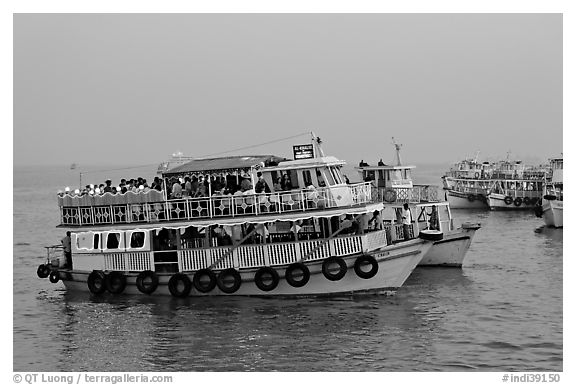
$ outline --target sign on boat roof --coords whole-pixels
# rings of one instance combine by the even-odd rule
[[[205,172],[210,173],[231,173],[243,171],[247,171],[251,168],[257,166],[263,166],[275,165],[279,162],[286,159],[272,155],[245,155],[243,156],[233,156],[202,159],[196,159],[166,171],[162,176],[179,176],[188,174],[201,173]]]

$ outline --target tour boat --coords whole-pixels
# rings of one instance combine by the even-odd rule
[[[544,188],[544,193],[542,197],[541,205],[536,207],[536,213],[539,217],[543,217],[546,226],[559,228],[563,226],[563,157],[550,159],[550,167],[551,171],[549,176],[547,176]]]
[[[461,267],[476,231],[481,227],[478,223],[465,223],[456,229],[451,212],[449,202],[439,200],[437,186],[414,184],[410,173],[416,166],[402,165],[400,154],[401,145],[394,143],[396,151],[395,165],[385,165],[381,160],[377,166],[371,166],[362,161],[360,166],[356,168],[363,181],[370,181],[374,187],[373,195],[377,196],[379,201],[383,202],[386,208],[383,213],[384,223],[401,223],[403,203],[408,203],[416,227],[420,233],[428,231],[442,235],[442,239],[437,239],[429,250],[420,261],[419,266],[446,266]]]
[[[492,210],[507,209],[532,209],[538,201],[542,191],[542,184],[545,171],[542,167],[525,166],[521,161],[510,161],[509,157],[504,161],[493,163],[485,162],[479,163],[475,160],[467,160],[459,163],[458,166],[442,177],[445,190],[445,198],[450,204],[451,208],[458,209],[488,209]]]
[[[392,223],[372,232],[364,224],[374,211],[389,210],[372,195],[372,185],[368,182],[349,184],[344,182],[341,168],[345,162],[323,154],[319,138],[313,137],[312,144],[294,146],[294,160],[267,155],[232,156],[195,160],[160,171],[165,186],[170,187],[171,180],[189,177],[199,185],[197,191],[207,190],[206,196],[179,197],[180,189],[156,191],[94,194],[63,193],[58,196],[62,229],[71,232],[71,266],[62,266],[64,259],[57,257],[59,248],[49,245],[47,263],[38,267],[38,277],[49,277],[51,282],[62,281],[68,290],[118,294],[172,295],[176,297],[240,295],[253,296],[307,296],[367,293],[392,294],[398,290],[439,236],[422,230],[414,224],[410,226],[410,239],[404,239],[402,225]],[[243,187],[233,195],[222,194],[223,188]],[[275,183],[279,176],[286,180],[282,189]],[[255,191],[254,186],[265,187],[264,191]]]

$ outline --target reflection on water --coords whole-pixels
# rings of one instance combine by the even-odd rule
[[[457,224],[469,221],[482,223],[482,229],[477,232],[462,268],[417,268],[395,297],[370,296],[358,297],[291,299],[257,298],[197,298],[177,299],[168,297],[120,296],[93,297],[86,293],[67,293],[60,282],[55,285],[36,277],[36,266],[45,259],[42,246],[57,243],[62,236],[53,226],[57,219],[54,201],[33,199],[40,193],[26,187],[19,189],[19,184],[33,180],[40,186],[55,184],[42,183],[42,178],[58,174],[49,172],[22,180],[15,173],[14,219],[14,371],[333,371],[562,371],[562,256],[563,230],[546,228],[532,212],[501,212],[453,210]]]

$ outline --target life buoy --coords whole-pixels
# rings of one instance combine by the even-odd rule
[[[376,260],[373,256],[369,255],[360,255],[356,260],[354,266],[354,270],[357,276],[363,279],[369,279],[373,277],[377,274],[379,266]],[[365,266],[370,266],[370,270],[365,270]]]
[[[87,280],[87,284],[89,289],[91,293],[96,294],[102,294],[106,290],[105,281],[105,275],[102,271],[94,270],[89,275]]]
[[[261,267],[256,273],[254,277],[254,281],[257,287],[261,290],[267,292],[272,290],[276,288],[279,283],[279,276],[275,269],[268,267]]]
[[[508,205],[512,204],[514,200],[513,199],[511,196],[506,196],[504,200],[505,204]]]
[[[219,289],[225,293],[230,294],[236,292],[240,287],[242,282],[241,277],[238,271],[234,268],[230,268],[224,270],[219,273],[216,281]]]
[[[291,286],[296,287],[301,287],[306,285],[309,280],[310,276],[310,272],[307,266],[302,263],[294,263],[289,266],[286,270],[285,275],[286,280]]]
[[[338,257],[330,257],[323,261],[322,268],[322,273],[328,280],[333,281],[337,281],[343,278],[347,271],[347,266],[343,259]]]
[[[201,269],[196,272],[194,276],[192,281],[194,286],[198,291],[203,293],[207,293],[213,290],[216,286],[216,277],[213,271],[209,269],[205,268],[206,269]]]
[[[113,294],[118,294],[122,293],[125,289],[127,284],[126,276],[121,272],[117,271],[113,271],[105,277],[105,286],[108,291]]]
[[[38,266],[37,273],[38,277],[43,279],[48,277],[50,273],[50,269],[47,265],[43,264],[41,264]]]
[[[442,240],[443,238],[443,232],[442,232],[438,230],[421,230],[419,233],[419,238],[427,240],[437,241],[438,240]]]
[[[172,296],[182,298],[188,296],[190,292],[192,287],[192,283],[188,277],[188,276],[182,273],[175,273],[170,279],[168,283],[168,287],[170,292]]]
[[[529,197],[524,197],[523,199],[523,203],[526,205],[530,205],[531,203],[531,198]]]
[[[476,197],[474,194],[469,194],[467,197],[468,201],[473,202],[475,201]]]
[[[481,173],[477,172],[475,174],[475,179],[479,179],[480,178],[480,174]]]
[[[59,272],[57,270],[53,270],[49,275],[49,279],[51,283],[55,283],[59,282],[60,278]]]
[[[523,201],[524,200],[520,197],[517,197],[514,201],[514,205],[517,207],[521,206],[521,205]]]
[[[151,294],[157,289],[159,282],[158,277],[156,273],[150,270],[140,272],[136,279],[136,285],[139,291],[145,294]]]
[[[392,188],[386,188],[384,191],[383,198],[385,202],[391,203],[395,202],[397,198],[397,194],[395,190]]]

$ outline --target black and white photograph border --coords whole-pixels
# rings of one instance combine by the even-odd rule
[[[14,315],[2,319],[9,343],[3,350],[3,372],[14,383],[121,381],[125,383],[148,381],[155,375],[170,375],[171,384],[214,379],[204,372],[218,372],[218,381],[254,381],[256,372],[266,372],[266,380],[305,381],[315,374],[336,382],[355,380],[359,372],[371,372],[374,380],[395,383],[435,380],[444,383],[566,382],[572,377],[573,343],[571,300],[564,302],[573,282],[563,274],[574,269],[570,258],[564,259],[563,229],[549,229],[532,211],[450,210],[455,227],[479,224],[460,268],[417,267],[393,295],[286,298],[146,296],[139,294],[97,296],[37,277],[37,264],[47,260],[45,246],[60,244],[65,232],[58,191],[139,176],[154,179],[158,166],[176,155],[193,158],[271,154],[294,159],[293,146],[309,143],[311,133],[315,151],[347,161],[341,173],[358,183],[358,162],[395,164],[410,165],[414,184],[439,185],[442,192],[441,176],[460,160],[475,158],[495,163],[509,157],[529,165],[545,165],[549,159],[566,156],[562,143],[570,143],[573,118],[574,87],[574,6],[567,1],[537,2],[490,1],[461,4],[452,1],[396,3],[293,1],[275,5],[260,1],[210,3],[125,1],[79,5],[71,1],[32,2],[4,4],[2,15],[4,62],[5,106],[4,152],[12,177],[11,222],[5,224],[2,237],[12,234],[11,282],[3,282]]]

